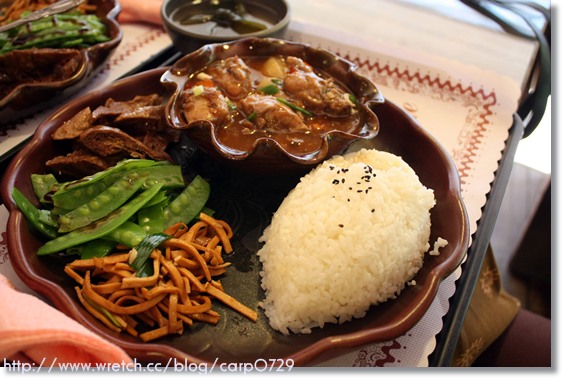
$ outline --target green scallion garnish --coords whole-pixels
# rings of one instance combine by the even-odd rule
[[[237,108],[236,104],[232,103],[232,102],[228,100],[227,101],[226,100],[227,106],[230,111],[234,111],[238,109]]]
[[[271,85],[267,85],[259,89],[262,91],[262,92],[268,95],[273,95],[279,92],[279,88],[274,84],[269,84]]]
[[[312,113],[305,109],[294,104],[283,98],[276,98],[279,102],[289,107],[294,110],[302,113],[310,117],[314,116],[313,115]]]

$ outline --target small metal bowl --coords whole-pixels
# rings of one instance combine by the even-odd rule
[[[161,9],[162,20],[166,30],[178,50],[186,54],[195,50],[206,44],[232,41],[238,39],[252,37],[270,37],[281,38],[290,21],[290,9],[288,3],[284,0],[271,0],[267,1],[255,0],[206,0],[196,1],[174,0],[164,0]],[[267,23],[267,29],[239,34],[229,33],[226,28],[217,27],[211,30],[211,26],[207,28],[197,28],[193,25],[186,25],[182,20],[189,16],[198,15],[204,12],[208,14],[215,12],[220,8],[229,9],[236,4],[242,5],[248,14],[263,20]]]
[[[370,139],[376,136],[379,130],[379,122],[375,112],[378,105],[384,103],[384,98],[376,86],[367,78],[357,73],[357,67],[352,63],[326,50],[315,48],[309,45],[270,38],[248,38],[228,43],[207,45],[181,58],[161,77],[161,81],[172,93],[166,108],[167,121],[172,128],[182,130],[203,151],[223,163],[241,171],[264,174],[302,174],[329,157],[342,153],[351,142],[361,139]],[[356,129],[349,132],[333,130],[319,136],[319,150],[307,152],[301,155],[296,155],[287,151],[272,138],[264,137],[257,139],[247,151],[234,150],[222,144],[218,139],[216,134],[217,126],[205,119],[188,123],[183,114],[180,96],[189,78],[214,62],[235,56],[245,57],[294,56],[302,59],[316,69],[328,75],[346,87],[356,97],[359,109],[363,114],[363,121]]]

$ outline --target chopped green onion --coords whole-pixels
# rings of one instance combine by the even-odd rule
[[[233,103],[229,100],[226,101],[227,105],[227,106],[230,111],[234,111],[238,109],[237,108],[236,104]]]
[[[357,101],[357,97],[353,94],[349,94],[349,100],[355,105],[357,105],[358,99]]]
[[[257,115],[257,113],[256,112],[252,112],[252,113],[248,115],[247,120],[252,122],[253,121],[256,119]]]
[[[273,95],[279,92],[279,88],[274,84],[269,84],[271,85],[267,85],[259,89],[262,91],[262,92],[268,95]]]
[[[305,109],[294,104],[283,98],[277,98],[278,101],[283,104],[286,105],[292,109],[296,111],[298,111],[308,116],[312,117],[313,115],[312,113]]]
[[[283,83],[284,82],[280,79],[276,78],[271,78],[270,81],[275,84],[279,86],[281,86]]]
[[[82,296],[87,303],[94,308],[104,315],[113,325],[120,329],[122,329],[122,325],[118,322],[114,315],[106,309],[96,303],[87,297],[83,294],[82,295]]]
[[[134,258],[133,262],[130,262],[131,267],[136,271],[136,277],[146,277],[152,275],[152,262],[149,261],[150,254],[162,243],[167,240],[171,238],[171,236],[163,233],[158,233],[149,235],[142,240],[136,247],[137,254]]]

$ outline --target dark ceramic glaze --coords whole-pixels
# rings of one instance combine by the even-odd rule
[[[21,118],[40,110],[44,109],[55,102],[71,95],[87,84],[92,76],[98,71],[114,49],[118,46],[122,39],[122,32],[116,18],[120,10],[120,4],[115,0],[98,0],[93,2],[97,5],[96,14],[108,28],[108,32],[111,39],[106,42],[97,44],[81,50],[81,63],[73,75],[65,80],[46,83],[39,82],[22,84],[14,88],[10,93],[0,100],[0,125],[15,119]]]
[[[254,323],[218,303],[214,308],[221,314],[221,322],[216,326],[197,324],[186,330],[182,336],[169,336],[152,343],[142,343],[130,336],[113,332],[84,310],[73,291],[74,282],[63,271],[63,261],[55,256],[38,256],[34,253],[44,242],[28,226],[23,216],[10,198],[14,185],[30,198],[34,198],[29,174],[46,172],[44,162],[58,153],[60,147],[50,137],[54,130],[70,117],[86,106],[95,107],[102,104],[110,97],[124,101],[132,96],[166,92],[158,80],[166,69],[156,69],[117,82],[111,86],[91,93],[75,100],[53,114],[42,123],[31,141],[13,159],[3,179],[1,191],[2,198],[10,213],[7,228],[9,257],[14,269],[25,284],[51,301],[54,306],[98,334],[121,347],[140,362],[167,362],[171,357],[182,361],[197,362],[254,362],[258,359],[293,359],[296,365],[311,364],[364,344],[392,340],[409,331],[425,314],[437,294],[439,283],[459,266],[467,250],[469,238],[468,220],[460,194],[459,178],[452,160],[436,140],[403,110],[390,101],[380,105],[377,112],[382,127],[377,138],[351,143],[349,151],[364,147],[375,148],[399,155],[415,170],[423,184],[434,190],[437,203],[431,212],[431,242],[442,236],[450,242],[438,256],[427,256],[422,268],[415,277],[416,285],[406,287],[397,299],[372,307],[364,318],[338,325],[328,325],[323,329],[315,329],[311,334],[285,336],[271,329],[258,303],[264,295],[260,287],[260,264],[255,254],[260,247],[258,239],[282,200],[298,181],[298,177],[266,180],[261,176],[240,174],[210,159],[205,154],[195,155],[192,167],[210,181],[212,190],[209,206],[216,211],[216,216],[231,223],[234,233],[233,242],[234,252],[226,258],[232,263],[222,282],[228,293],[259,312],[259,320]]]
[[[178,50],[186,54],[192,52],[197,49],[206,44],[232,41],[237,39],[249,37],[273,37],[278,38],[282,37],[290,21],[290,11],[289,4],[284,0],[271,0],[267,1],[259,0],[239,0],[246,8],[266,8],[270,10],[270,13],[277,15],[277,22],[267,29],[258,32],[243,34],[239,36],[217,36],[205,34],[200,34],[193,32],[172,20],[171,15],[178,7],[188,4],[185,0],[164,0],[161,9],[161,16],[166,30]],[[203,0],[203,2],[209,2],[212,0]]]
[[[226,44],[209,44],[185,56],[179,60],[163,75],[161,80],[173,93],[166,109],[168,122],[173,128],[182,130],[206,153],[222,162],[242,171],[263,174],[267,174],[271,172],[292,174],[305,172],[332,155],[341,153],[349,144],[358,139],[371,139],[378,134],[379,124],[376,114],[384,99],[377,87],[367,78],[357,73],[357,67],[352,63],[326,50],[314,48],[310,45],[269,38],[246,38]],[[365,123],[349,133],[336,130],[319,137],[322,141],[321,148],[306,155],[294,155],[287,152],[271,138],[259,138],[248,151],[235,151],[224,146],[217,140],[214,124],[206,120],[187,123],[182,114],[180,94],[190,76],[214,62],[235,56],[248,57],[265,57],[278,55],[299,57],[315,68],[329,75],[348,88],[356,97],[365,115]]]

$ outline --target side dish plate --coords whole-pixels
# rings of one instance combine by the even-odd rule
[[[115,0],[95,0],[90,2],[96,6],[96,14],[106,26],[108,31],[109,41],[96,44],[88,48],[80,48],[77,67],[71,75],[62,80],[45,82],[35,81],[18,85],[11,89],[4,97],[0,98],[0,126],[5,123],[19,119],[41,110],[58,101],[71,95],[87,84],[92,77],[97,73],[111,53],[119,44],[122,38],[122,32],[116,18],[120,10],[120,4]],[[3,5],[4,1],[0,0],[0,5]]]
[[[165,92],[159,80],[166,69],[155,69],[119,81],[110,86],[76,99],[54,113],[41,124],[33,138],[14,158],[3,179],[2,198],[10,212],[7,230],[10,259],[17,273],[28,286],[50,300],[60,310],[124,349],[140,362],[167,362],[170,357],[191,362],[213,362],[217,357],[219,362],[254,362],[258,359],[293,359],[296,365],[305,365],[361,344],[391,340],[407,332],[423,317],[436,295],[440,282],[457,268],[467,251],[469,239],[468,219],[460,194],[459,178],[452,160],[437,141],[403,110],[389,101],[377,107],[381,128],[378,136],[371,140],[352,144],[349,149],[372,147],[399,155],[415,170],[423,184],[434,190],[437,203],[431,213],[432,228],[431,243],[441,236],[449,241],[438,256],[427,256],[424,265],[415,278],[416,284],[406,288],[397,299],[372,307],[364,318],[338,325],[328,325],[307,335],[283,335],[270,328],[266,317],[258,305],[263,296],[259,278],[260,264],[255,253],[260,247],[258,239],[283,198],[298,181],[296,177],[264,180],[223,169],[203,156],[194,155],[189,166],[210,180],[212,193],[209,206],[216,211],[215,216],[230,223],[234,231],[233,243],[234,251],[228,259],[233,263],[221,282],[231,295],[260,313],[257,324],[217,303],[216,309],[222,315],[218,326],[198,324],[184,331],[184,335],[167,337],[152,343],[142,343],[127,335],[112,332],[82,308],[73,289],[74,283],[63,271],[64,266],[58,257],[38,256],[34,253],[43,242],[32,232],[10,197],[14,186],[30,198],[34,197],[29,174],[46,172],[44,162],[57,153],[57,146],[51,139],[52,132],[66,120],[86,106],[95,107],[104,103],[108,97],[125,101],[133,96]]]

